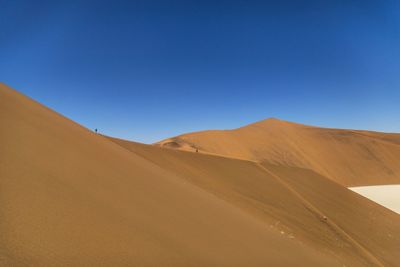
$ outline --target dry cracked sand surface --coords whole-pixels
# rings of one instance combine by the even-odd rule
[[[341,266],[400,266],[400,215],[346,188],[352,186],[400,184],[400,135],[352,130],[324,129],[271,119],[230,131],[209,131],[187,134],[165,140],[153,145],[146,145],[96,134],[1,83],[0,86],[0,266]]]

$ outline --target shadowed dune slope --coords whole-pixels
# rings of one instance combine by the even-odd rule
[[[160,141],[156,145],[169,148],[193,151],[198,148],[199,152],[223,155],[230,157],[246,159],[261,162],[311,169],[333,180],[346,186],[355,186],[385,184],[400,184],[400,134],[392,134],[364,131],[321,128],[292,123],[275,119],[268,119],[244,127],[232,130],[217,130],[197,132],[186,134]]]
[[[385,266],[400,266],[400,261],[398,255],[400,247],[400,216],[396,213],[388,209],[384,208],[378,204],[357,194],[328,179],[321,179],[320,175],[310,170],[292,167],[280,166],[264,163],[265,167],[286,182],[291,187],[295,189],[305,200],[309,202],[326,216],[328,222],[334,222],[336,225],[360,244],[374,254],[376,258],[381,259]]]
[[[336,260],[305,245],[294,242],[242,210],[174,174],[170,171],[161,168],[138,154],[129,151],[101,136],[95,134],[28,98],[1,84],[0,91],[0,266],[299,266],[340,266]]]
[[[293,167],[278,166],[270,164],[259,165],[253,162],[209,155],[161,148],[136,143],[114,138],[110,139],[131,151],[180,176],[188,182],[196,185],[224,200],[240,208],[245,212],[263,222],[266,226],[279,232],[284,236],[298,243],[305,244],[336,258],[346,266],[377,266],[381,264],[385,266],[400,266],[398,251],[400,247],[400,216],[385,208],[310,170]],[[298,195],[294,194],[290,189],[294,190]],[[381,229],[378,231],[370,231],[373,229]]]

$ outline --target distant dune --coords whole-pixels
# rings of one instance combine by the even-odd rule
[[[306,169],[291,155],[285,161],[264,159],[254,163],[255,157],[262,157],[240,142],[232,143],[230,132],[216,133],[215,140],[209,134],[207,141],[210,148],[179,138],[161,146],[185,148],[194,151],[198,148],[202,153],[195,153],[130,142],[96,134],[0,83],[0,266],[341,266],[400,266],[398,254],[400,246],[400,216],[389,210],[349,190],[333,180],[343,181],[336,177],[325,178],[318,170]],[[360,134],[377,144],[370,148],[366,140],[360,142],[369,149],[377,149],[393,161],[400,158],[390,148],[398,146],[396,134],[377,138],[374,133]],[[230,146],[224,148],[224,143],[218,143],[219,135],[226,135]],[[295,128],[308,127],[277,121],[272,124],[288,124]],[[396,180],[396,169],[391,166],[394,175],[382,178]],[[364,181],[353,173],[350,181]],[[285,155],[272,146],[274,155]],[[212,155],[203,152],[218,153],[228,157]],[[373,180],[371,175],[364,180],[369,183]],[[299,137],[293,146],[303,141]]]
[[[267,163],[305,168],[312,170],[345,186],[356,186],[390,184],[400,184],[400,134],[393,134],[365,131],[322,128],[303,125],[275,119],[268,119],[244,127],[232,130],[218,130],[197,132],[185,134],[158,142],[156,145],[169,148],[193,151],[197,149],[201,152],[215,154]]]

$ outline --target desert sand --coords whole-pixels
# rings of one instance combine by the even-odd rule
[[[0,86],[0,266],[400,266],[400,215],[347,189],[343,184],[358,184],[379,183],[371,176],[364,179],[353,173],[348,180],[339,175],[326,177],[315,168],[306,168],[306,161],[291,157],[285,162],[276,148],[262,160],[245,145],[235,140],[235,145],[227,148],[216,138],[214,150],[198,145],[200,153],[162,148],[169,145],[155,146],[136,143],[96,134],[1,83]],[[381,178],[397,181],[395,161],[399,159],[397,135],[362,133],[360,144],[366,145],[372,142],[374,147],[388,162],[385,166],[395,173]],[[193,150],[194,144],[179,141],[175,147]],[[319,167],[329,164],[320,160],[312,163]],[[333,164],[340,164],[342,160],[333,160],[335,154],[329,154]],[[297,128],[308,127],[295,125],[291,128],[294,137]],[[207,142],[212,147],[213,138],[208,134]],[[365,166],[378,171],[382,166]],[[273,154],[278,157],[274,160],[267,160]],[[262,151],[268,151],[261,142]],[[356,150],[353,154],[361,153],[362,149]]]
[[[355,130],[334,129],[314,127],[275,119],[269,119],[232,130],[217,130],[197,132],[182,135],[161,141],[155,144],[164,147],[192,151],[196,149],[202,152],[252,160],[262,163],[267,162],[276,164],[310,169],[345,186],[357,186],[395,184],[400,184],[400,134],[395,134]]]

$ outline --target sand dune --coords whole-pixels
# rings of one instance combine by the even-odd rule
[[[325,266],[335,266],[334,261],[309,248],[295,243],[233,206],[164,170],[145,159],[82,127],[2,85],[0,89],[0,120],[1,124],[0,143],[1,150],[0,159],[1,220],[0,225],[0,258],[3,266],[245,266],[269,264],[276,266],[287,266],[302,262],[306,265]],[[290,257],[284,257],[288,251],[293,252]]]
[[[0,266],[400,266],[398,251],[400,247],[400,216],[326,178],[315,172],[295,167],[281,166],[210,155],[166,149],[100,136],[88,130],[4,85],[0,85]],[[396,145],[393,136],[384,142]]]
[[[205,154],[158,148],[113,138],[110,139],[131,151],[148,159],[156,164],[177,174],[188,182],[196,185],[238,207],[294,241],[302,243],[333,256],[347,266],[393,266],[400,265],[397,255],[400,244],[400,217],[396,214],[352,192],[346,188],[312,171],[295,167],[278,166],[266,163],[261,166],[255,162],[213,156]],[[370,233],[370,229],[382,229],[382,231]],[[294,194],[288,187],[294,190]],[[328,221],[324,220],[326,216]]]
[[[314,127],[273,119],[268,119],[244,127],[232,130],[220,130],[198,132],[186,134],[164,140],[156,144],[163,147],[193,151],[195,148],[204,153],[218,154],[226,156],[276,164],[310,169],[346,186],[355,186],[389,184],[400,184],[400,134],[390,134],[375,132],[322,128]]]

